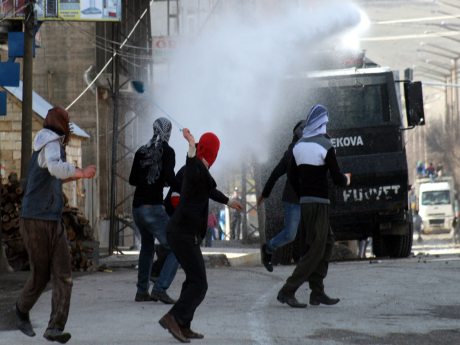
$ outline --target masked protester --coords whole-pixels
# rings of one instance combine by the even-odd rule
[[[28,279],[16,303],[16,312],[18,329],[28,336],[36,336],[30,321],[29,313],[50,280],[53,284],[51,316],[44,336],[47,340],[65,343],[71,338],[71,334],[64,331],[68,316],[72,288],[71,265],[71,260],[65,231],[61,224],[62,211],[64,206],[63,183],[83,178],[94,178],[97,169],[93,164],[83,169],[79,169],[66,161],[65,144],[69,141],[71,133],[68,111],[60,107],[56,107],[49,110],[44,122],[43,128],[36,134],[33,144],[33,153],[29,165],[28,174],[26,178],[20,218],[20,231],[29,255],[31,271]]]
[[[166,228],[169,218],[163,206],[163,189],[168,185],[177,189],[177,184],[174,173],[175,161],[175,153],[168,143],[170,137],[172,126],[168,119],[161,117],[153,121],[153,135],[147,144],[139,148],[135,155],[128,183],[136,187],[133,199],[133,218],[141,236],[141,247],[139,256],[137,290],[135,297],[135,302],[160,301],[166,304],[171,304],[175,302],[166,292],[175,277],[178,267],[177,261],[168,244],[166,236]],[[151,293],[149,293],[149,283],[152,267],[152,261],[155,245],[155,237],[165,250],[165,260],[160,273],[154,284]]]
[[[275,250],[293,241],[296,237],[298,228],[300,221],[300,207],[297,194],[287,178],[282,196],[284,211],[284,227],[278,234],[269,241],[261,246],[261,255],[262,263],[269,272],[273,272],[272,255]],[[282,176],[287,173],[288,167],[292,160],[292,150],[294,146],[301,137],[303,129],[305,125],[305,121],[299,121],[293,129],[293,137],[291,143],[281,159],[271,173],[265,185],[261,194],[257,199],[257,206],[260,206],[264,199],[268,198],[277,180]]]
[[[310,304],[315,305],[323,304],[332,305],[339,302],[339,298],[330,298],[325,294],[323,281],[327,274],[328,266],[334,243],[334,237],[329,222],[329,206],[327,173],[329,172],[335,185],[344,187],[350,182],[349,176],[341,173],[336,157],[334,149],[329,138],[326,134],[326,126],[328,122],[328,111],[323,105],[315,105],[309,112],[306,119],[301,139],[294,145],[293,152],[294,159],[288,171],[288,176],[299,197],[301,212],[300,238],[301,256],[293,272],[279,292],[277,298],[280,302],[296,308],[306,308],[306,304],[298,302],[295,296],[296,291],[304,282],[308,281],[311,290],[310,299]]]
[[[191,338],[201,338],[205,336],[195,332],[190,328],[196,309],[204,299],[208,287],[205,266],[200,247],[201,242],[206,235],[209,199],[212,191],[216,189],[216,184],[208,170],[214,162],[218,153],[220,142],[216,135],[212,133],[204,133],[195,147],[195,140],[188,129],[183,128],[183,136],[188,141],[189,147],[183,177],[179,203],[172,216],[167,229],[169,243],[185,273],[185,278],[179,298],[173,307],[159,321],[160,325],[167,330],[178,340],[184,343],[189,343]],[[241,203],[231,199],[227,205],[232,208],[242,209]]]

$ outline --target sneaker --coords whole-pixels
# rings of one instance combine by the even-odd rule
[[[45,339],[46,339],[50,341],[56,341],[63,344],[68,342],[71,338],[71,334],[55,328],[48,328],[43,335]]]
[[[144,302],[153,301],[153,300],[148,292],[145,293],[137,292],[135,296],[135,301],[138,302]]]
[[[267,252],[267,244],[263,244],[261,248],[261,256],[262,262],[264,266],[269,272],[273,272],[273,266],[271,261],[272,259],[272,254]]]
[[[151,295],[150,295],[152,300],[154,301],[158,301],[158,300],[164,303],[165,304],[174,304],[177,302],[169,296],[164,290],[160,291],[152,290]]]
[[[33,329],[32,325],[30,321],[29,313],[24,313],[19,310],[17,304],[15,306],[16,320],[17,318],[16,323],[17,327],[21,332],[30,337],[34,337],[36,334]]]

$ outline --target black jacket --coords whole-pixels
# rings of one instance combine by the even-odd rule
[[[274,186],[277,181],[282,175],[287,174],[288,167],[293,159],[292,154],[292,149],[295,143],[291,143],[281,159],[271,173],[266,183],[262,192],[262,196],[265,198],[268,198]],[[289,180],[287,178],[284,188],[282,197],[282,201],[293,203],[298,203],[299,201],[296,193]]]
[[[136,187],[133,200],[133,209],[142,205],[146,205],[163,204],[163,187],[168,186],[179,188],[175,178],[174,168],[175,166],[175,152],[165,141],[163,144],[162,169],[159,178],[152,184],[148,184],[147,179],[147,175],[149,170],[149,166],[143,166],[142,162],[145,157],[138,149],[135,155],[129,179],[130,184]]]
[[[178,188],[171,187],[168,192],[164,200],[165,209],[169,216],[171,217],[175,210],[171,202],[171,196],[173,192],[181,193],[181,188],[185,169],[187,165],[183,165],[179,170],[176,175],[176,179]],[[228,204],[229,198],[219,190],[215,187],[210,193],[209,198],[217,202],[225,205]]]
[[[180,195],[180,201],[168,224],[167,229],[167,233],[176,233],[192,235],[200,239],[204,238],[206,233],[209,201],[212,191],[216,189],[216,183],[203,163],[196,156],[192,158],[187,157],[183,177],[182,185]]]

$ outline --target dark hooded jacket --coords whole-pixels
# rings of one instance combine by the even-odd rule
[[[217,202],[228,203],[228,198],[220,192],[216,190],[217,185],[202,161],[195,157],[187,157],[185,166],[179,171],[182,178],[182,182],[180,196],[180,201],[171,218],[167,228],[167,232],[172,233],[176,233],[193,236],[200,241],[205,237],[207,226],[207,222],[209,203],[209,198],[213,195],[218,199]]]

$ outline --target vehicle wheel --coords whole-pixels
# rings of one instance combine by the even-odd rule
[[[405,236],[400,236],[402,241],[400,254],[398,257],[404,258],[409,256],[412,250],[413,240],[413,225],[411,221],[408,225],[408,234],[404,235]]]
[[[409,227],[406,235],[389,235],[383,236],[377,231],[374,232],[373,239],[373,252],[376,257],[388,257],[399,258],[408,257],[411,253],[413,238],[413,228],[412,223],[409,223],[405,226]]]

